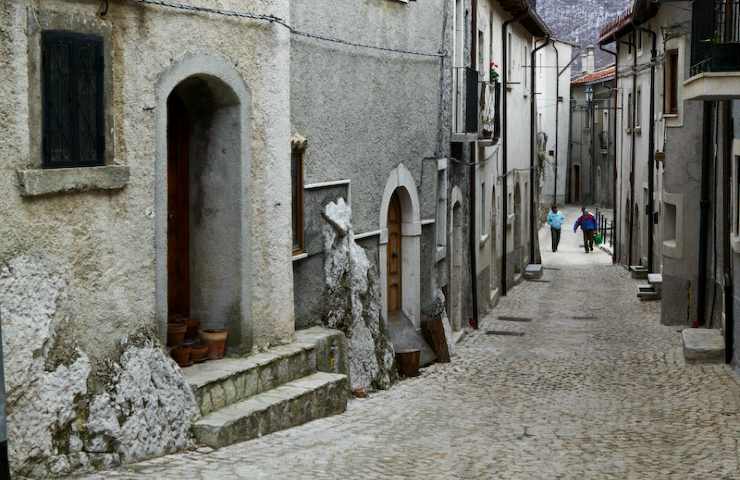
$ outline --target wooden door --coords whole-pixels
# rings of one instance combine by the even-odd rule
[[[167,168],[168,208],[167,237],[168,299],[169,316],[179,315],[190,316],[189,219],[189,170],[190,120],[186,106],[178,95],[173,93],[168,100],[168,151]]]
[[[387,273],[388,310],[389,314],[400,310],[402,303],[402,248],[401,225],[402,221],[400,200],[396,192],[392,195],[388,210]]]

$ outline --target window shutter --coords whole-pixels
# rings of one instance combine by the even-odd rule
[[[102,165],[104,161],[105,136],[103,94],[103,42],[101,37],[60,31],[47,31],[42,34],[42,48],[43,156],[44,167],[52,168]]]

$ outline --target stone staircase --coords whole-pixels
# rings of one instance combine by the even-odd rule
[[[214,448],[218,448],[302,424],[320,418],[344,412],[349,395],[349,385],[346,373],[346,340],[341,332],[317,328],[296,333],[297,341],[288,345],[276,347],[266,352],[243,358],[229,358],[203,363],[183,370],[186,379],[193,390],[202,416],[193,426],[193,432],[198,443]]]

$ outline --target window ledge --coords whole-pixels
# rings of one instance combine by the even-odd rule
[[[21,195],[29,197],[65,193],[105,190],[118,190],[123,188],[128,184],[130,176],[130,170],[128,166],[118,165],[105,165],[107,166],[52,169],[26,169],[18,170],[17,173]]]
[[[292,256],[292,260],[293,262],[301,260],[307,258],[309,256],[307,252],[303,252],[301,253],[294,253]]]
[[[435,256],[435,260],[436,262],[440,262],[442,260],[446,257],[446,247],[444,246],[439,246],[439,244],[436,248]]]
[[[668,119],[678,118],[680,116],[676,113],[664,113],[663,116],[663,118]]]
[[[480,237],[480,242],[479,240],[480,247],[483,247],[485,245],[489,238],[489,234],[487,234]]]

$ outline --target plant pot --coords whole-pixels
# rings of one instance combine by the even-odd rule
[[[183,323],[168,323],[167,336],[167,346],[174,347],[180,346],[184,341],[187,329],[186,325]]]
[[[171,353],[177,364],[182,368],[192,365],[191,356],[192,348],[189,346],[183,346],[185,345],[174,348]]]
[[[408,350],[401,350],[396,352],[396,359],[398,371],[402,376],[409,377],[415,377],[419,375],[420,357],[420,349],[410,349]]]
[[[228,336],[228,331],[221,329],[211,329],[207,330],[200,330],[200,339],[208,346],[208,359],[213,360],[220,359],[224,357],[226,346],[226,340]]]
[[[202,344],[198,344],[193,346],[191,350],[191,358],[192,362],[197,363],[201,363],[208,360],[208,351],[209,353],[208,345]]]
[[[197,340],[199,336],[200,321],[196,319],[189,318],[185,320],[185,324],[187,328],[186,335],[186,339]]]

